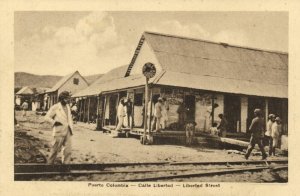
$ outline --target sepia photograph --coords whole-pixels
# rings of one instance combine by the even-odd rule
[[[289,12],[280,11],[132,11],[14,11],[14,34],[14,181],[77,181],[92,182],[87,186],[102,186],[96,182],[112,182],[108,186],[125,187],[132,182],[138,182],[137,187],[175,187],[175,182],[177,187],[219,187],[221,182],[232,183],[288,183],[289,139],[289,92],[289,50]],[[149,185],[145,182],[156,182]]]

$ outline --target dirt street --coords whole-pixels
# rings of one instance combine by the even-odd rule
[[[198,147],[188,147],[176,145],[141,145],[139,140],[135,138],[115,138],[108,134],[93,130],[94,124],[88,125],[84,123],[78,123],[74,125],[75,130],[72,139],[72,163],[85,163],[130,162],[144,162],[167,161],[201,161],[236,160],[241,160],[245,159],[242,155],[233,153],[228,154],[228,151],[220,149],[210,149]],[[20,125],[16,130],[24,130],[29,135],[39,139],[45,145],[40,145],[40,150],[45,156],[49,156],[49,147],[51,146],[52,138],[52,131],[51,126],[43,121],[43,117],[32,112],[31,111],[25,120],[17,111],[17,119]],[[261,158],[260,156],[253,156],[249,159],[258,160]],[[269,157],[271,160],[273,157]]]
[[[78,123],[74,125],[75,130],[72,139],[72,159],[71,163],[93,163],[132,162],[157,162],[162,161],[177,162],[200,161],[221,161],[244,160],[244,156],[241,154],[231,153],[227,150],[219,149],[210,149],[199,146],[195,147],[188,147],[177,145],[141,145],[139,139],[133,138],[116,138],[100,131],[94,131],[94,124]],[[33,154],[37,154],[40,159],[34,159],[30,157],[31,161],[24,161],[24,158],[16,159],[15,162],[43,162],[43,159],[38,152],[39,152],[47,158],[49,156],[52,139],[52,130],[50,125],[44,122],[43,117],[32,112],[25,118],[22,117],[18,111],[16,115],[19,125],[15,131],[15,136],[20,132],[28,134],[24,138],[31,141],[31,143],[35,147],[27,149],[27,153],[31,150],[38,153],[30,153]],[[251,178],[253,182],[274,181],[274,177],[270,174],[263,178],[260,174],[254,176],[250,174],[237,175],[240,179]],[[232,181],[230,175],[221,179],[211,178],[205,180],[209,181]],[[15,149],[18,149],[21,144],[18,138],[15,141]],[[262,156],[251,156],[250,160],[260,160]],[[268,159],[286,159],[286,157],[268,157]],[[56,162],[59,163],[61,158],[60,154]],[[282,175],[287,177],[287,172],[283,172]],[[264,178],[269,178],[269,180],[264,180]]]

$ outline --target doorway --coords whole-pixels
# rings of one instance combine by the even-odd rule
[[[109,124],[112,125],[116,125],[117,109],[117,103],[118,95],[111,95],[109,99]]]
[[[227,131],[230,132],[237,132],[240,130],[241,114],[241,101],[239,96],[229,95],[225,95],[224,98],[224,113],[225,117],[227,120],[228,124]]]
[[[191,122],[191,121],[195,122],[195,96],[193,95],[186,95],[185,98],[184,102],[186,113],[186,119],[183,120],[186,122]]]

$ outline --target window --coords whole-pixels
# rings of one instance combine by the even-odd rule
[[[79,83],[79,78],[73,78],[73,84],[78,85]]]
[[[141,93],[137,93],[139,94],[135,94],[134,101],[134,105],[137,106],[142,106],[143,104],[143,94]]]

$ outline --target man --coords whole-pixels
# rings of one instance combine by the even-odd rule
[[[132,103],[130,98],[128,98],[126,104],[127,121],[127,123],[128,127],[130,127],[131,129],[132,125],[132,106],[133,108]]]
[[[228,122],[227,121],[223,114],[219,114],[218,116],[221,120],[219,126],[217,128],[219,131],[221,137],[226,137],[227,129]]]
[[[27,100],[25,100],[22,105],[21,107],[23,112],[22,116],[23,115],[24,118],[27,114],[27,111],[29,106]]]
[[[275,121],[272,125],[272,131],[271,136],[273,141],[272,146],[272,153],[274,157],[275,155],[275,148],[278,147],[279,147],[279,141],[282,130],[281,120],[278,116],[277,118],[276,116]]]
[[[245,158],[248,159],[251,153],[251,152],[257,143],[262,153],[262,158],[263,160],[267,158],[267,155],[264,149],[263,143],[264,129],[264,119],[260,116],[262,116],[261,112],[262,113],[260,109],[256,109],[254,110],[254,114],[255,118],[252,121],[251,126],[250,124],[249,131],[251,132],[251,136],[250,141],[248,146],[247,151],[245,155]]]
[[[268,119],[265,135],[268,141],[269,147],[269,156],[271,156],[273,151],[273,145],[272,130],[272,125],[274,124],[275,120],[275,115],[273,114],[269,114]]]
[[[155,130],[156,132],[160,131],[160,127],[162,115],[162,103],[163,101],[161,97],[159,97],[157,102],[154,107],[154,118],[155,118],[153,122],[153,127],[155,123]]]
[[[77,122],[77,118],[78,110],[76,101],[74,101],[72,107],[71,108],[71,112],[73,119],[74,124],[78,123]]]
[[[162,117],[161,122],[162,120],[161,125],[163,130],[166,128],[168,120],[168,118],[169,104],[166,98],[164,98],[166,97],[162,98],[163,102],[162,107]]]
[[[195,130],[196,122],[192,121],[188,121],[190,122],[187,122],[185,127],[186,135],[186,145],[189,146],[193,143],[194,134]]]
[[[121,98],[118,106],[117,113],[118,120],[118,124],[115,130],[118,131],[120,131],[123,125],[124,118],[125,116],[125,112],[124,107],[125,105],[124,98]]]
[[[63,151],[62,162],[63,164],[67,164],[70,162],[71,158],[71,137],[73,134],[73,124],[69,103],[70,95],[68,91],[64,91],[59,94],[58,100],[59,98],[59,102],[51,107],[47,113],[45,117],[46,121],[50,122],[53,127],[53,131],[54,143],[52,147],[48,161],[49,164],[54,164],[54,162],[58,154],[61,150],[63,146]]]

